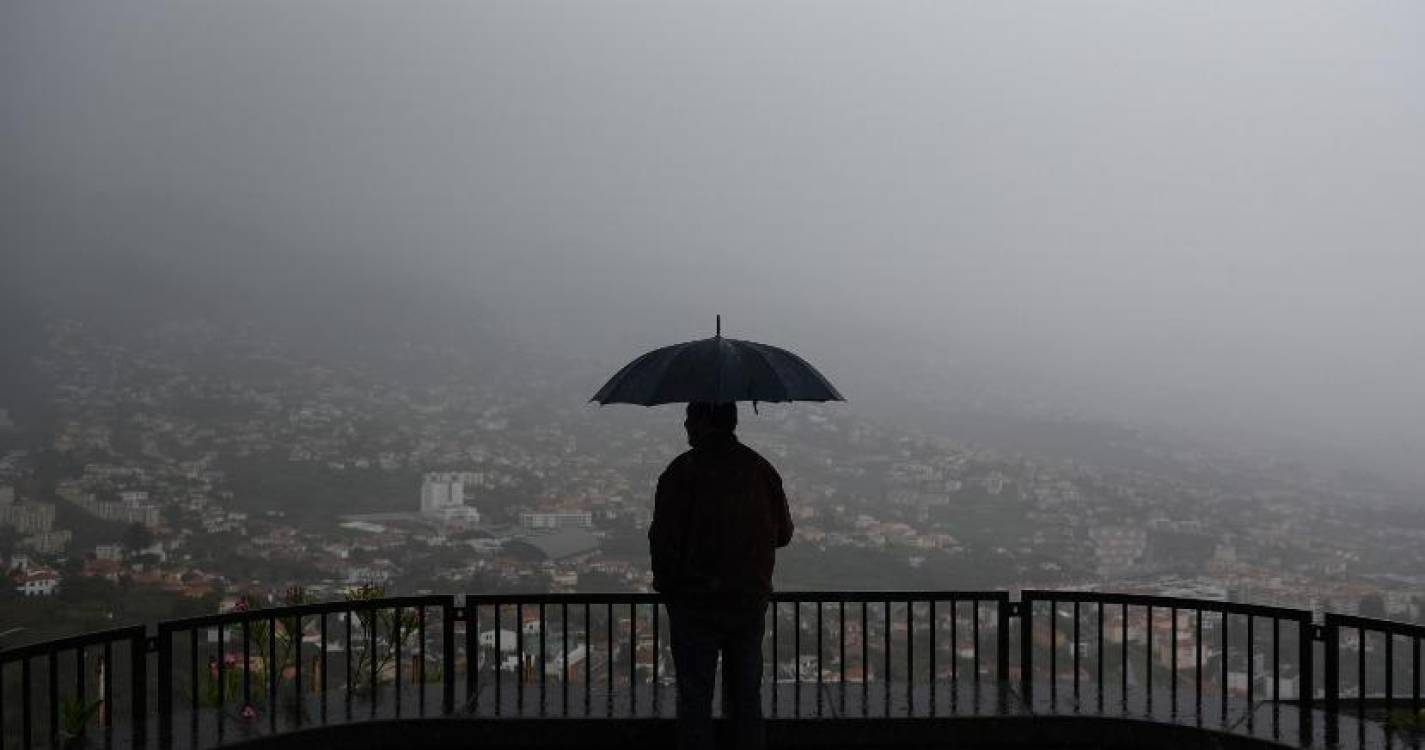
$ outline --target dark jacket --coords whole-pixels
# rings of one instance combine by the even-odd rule
[[[770,593],[776,548],[789,545],[794,529],[779,474],[763,457],[728,433],[701,442],[672,461],[659,478],[656,494],[654,516],[649,535],[655,590],[671,597],[694,598],[724,597],[765,599]]]

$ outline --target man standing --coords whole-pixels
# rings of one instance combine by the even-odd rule
[[[718,655],[723,656],[724,714],[732,720],[736,748],[758,750],[764,745],[760,695],[764,623],[777,547],[788,545],[794,531],[779,473],[761,455],[738,441],[734,433],[738,418],[735,403],[689,403],[685,424],[691,449],[678,456],[659,477],[649,538],[655,589],[664,595],[670,620],[671,644],[678,684],[678,737],[681,750],[708,750],[714,747],[711,711]]]

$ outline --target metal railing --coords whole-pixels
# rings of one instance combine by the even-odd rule
[[[1192,599],[1093,592],[1030,590],[1014,601],[1005,591],[778,592],[769,604],[764,637],[763,712],[774,718],[921,718],[986,714],[1122,716],[1241,732],[1299,746],[1409,741],[1419,746],[1423,626],[1333,614],[1318,626],[1306,610]],[[136,626],[0,651],[0,748],[56,747],[85,737],[116,746],[207,746],[307,727],[372,719],[455,715],[480,718],[637,718],[674,716],[677,696],[665,605],[657,594],[481,594],[380,598],[251,609],[160,623],[153,632]],[[1403,710],[1418,718],[1395,721]]]

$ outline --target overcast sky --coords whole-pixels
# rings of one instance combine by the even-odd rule
[[[431,295],[470,293],[526,338],[579,353],[630,355],[647,346],[710,334],[713,313],[723,312],[730,334],[793,346],[829,371],[891,373],[899,366],[972,373],[1103,416],[1301,437],[1412,461],[1425,447],[1425,3],[1223,2],[715,2],[72,2],[9,0],[0,6],[0,193],[12,224],[43,212],[59,225],[122,206],[158,226],[183,218],[152,253],[190,254],[207,245],[384,264],[428,279]],[[51,252],[44,228],[9,241],[3,252]],[[849,375],[860,389],[891,387],[885,380]],[[135,251],[112,236],[104,252]]]

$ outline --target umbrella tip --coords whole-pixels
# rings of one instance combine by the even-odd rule
[[[715,335],[720,338],[720,322],[721,318],[720,314],[716,314],[716,324]]]

